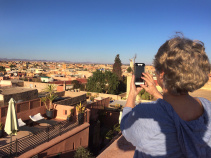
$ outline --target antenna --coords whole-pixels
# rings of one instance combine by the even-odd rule
[[[135,64],[135,60],[137,56],[136,52],[134,58],[134,62]]]

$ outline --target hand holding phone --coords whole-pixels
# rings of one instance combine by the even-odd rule
[[[141,84],[144,84],[144,81],[141,77],[144,75],[142,73],[146,72],[145,71],[145,64],[143,63],[136,63],[134,64],[135,74],[135,83],[136,87],[140,87]]]

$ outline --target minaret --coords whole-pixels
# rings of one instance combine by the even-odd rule
[[[126,96],[127,98],[130,90],[130,85],[132,77],[132,74],[131,74],[127,76],[127,85],[126,89],[127,93]],[[130,61],[130,66],[132,69],[134,73],[134,65],[136,57],[136,53],[135,56],[133,58],[129,59]]]

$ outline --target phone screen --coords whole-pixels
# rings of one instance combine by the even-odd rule
[[[135,68],[135,85],[137,86],[141,86],[139,85],[144,84],[144,81],[141,77],[144,75],[141,73],[145,72],[145,64],[143,63],[136,63],[134,64]]]

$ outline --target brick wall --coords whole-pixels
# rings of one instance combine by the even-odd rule
[[[39,146],[34,149],[27,152],[20,156],[19,157],[19,158],[26,157],[31,157],[36,155],[38,158],[49,157],[53,157],[58,155],[59,153],[61,158],[69,158],[74,156],[74,153],[77,148],[81,146],[82,146],[86,148],[88,147],[89,135],[89,123],[85,123],[81,125],[62,135],[57,137],[54,139]]]
[[[86,96],[84,93],[83,95],[71,98],[66,99],[56,102],[55,103],[55,104],[66,105],[73,106],[81,102],[82,103],[86,103]]]
[[[3,97],[3,99],[4,105],[8,105],[9,100],[12,98],[16,101],[20,101],[18,100],[24,101],[36,99],[38,98],[38,91],[36,89],[32,89],[32,90],[19,93],[9,94],[5,94]]]
[[[49,83],[34,82],[32,82],[24,81],[24,87],[29,88],[35,88],[39,91],[37,92],[42,92],[43,90],[43,88],[44,90]],[[56,90],[57,88],[57,84],[55,88]]]
[[[17,118],[19,119],[20,117],[23,121],[26,120],[30,120],[29,115],[34,115],[38,113],[42,113],[40,114],[43,115],[46,113],[46,109],[44,105],[40,100],[39,98],[32,100],[19,103],[17,103],[16,102],[15,107],[17,114]],[[8,106],[3,106],[5,107],[0,107],[0,123],[1,121],[4,125],[5,123],[7,112]]]

